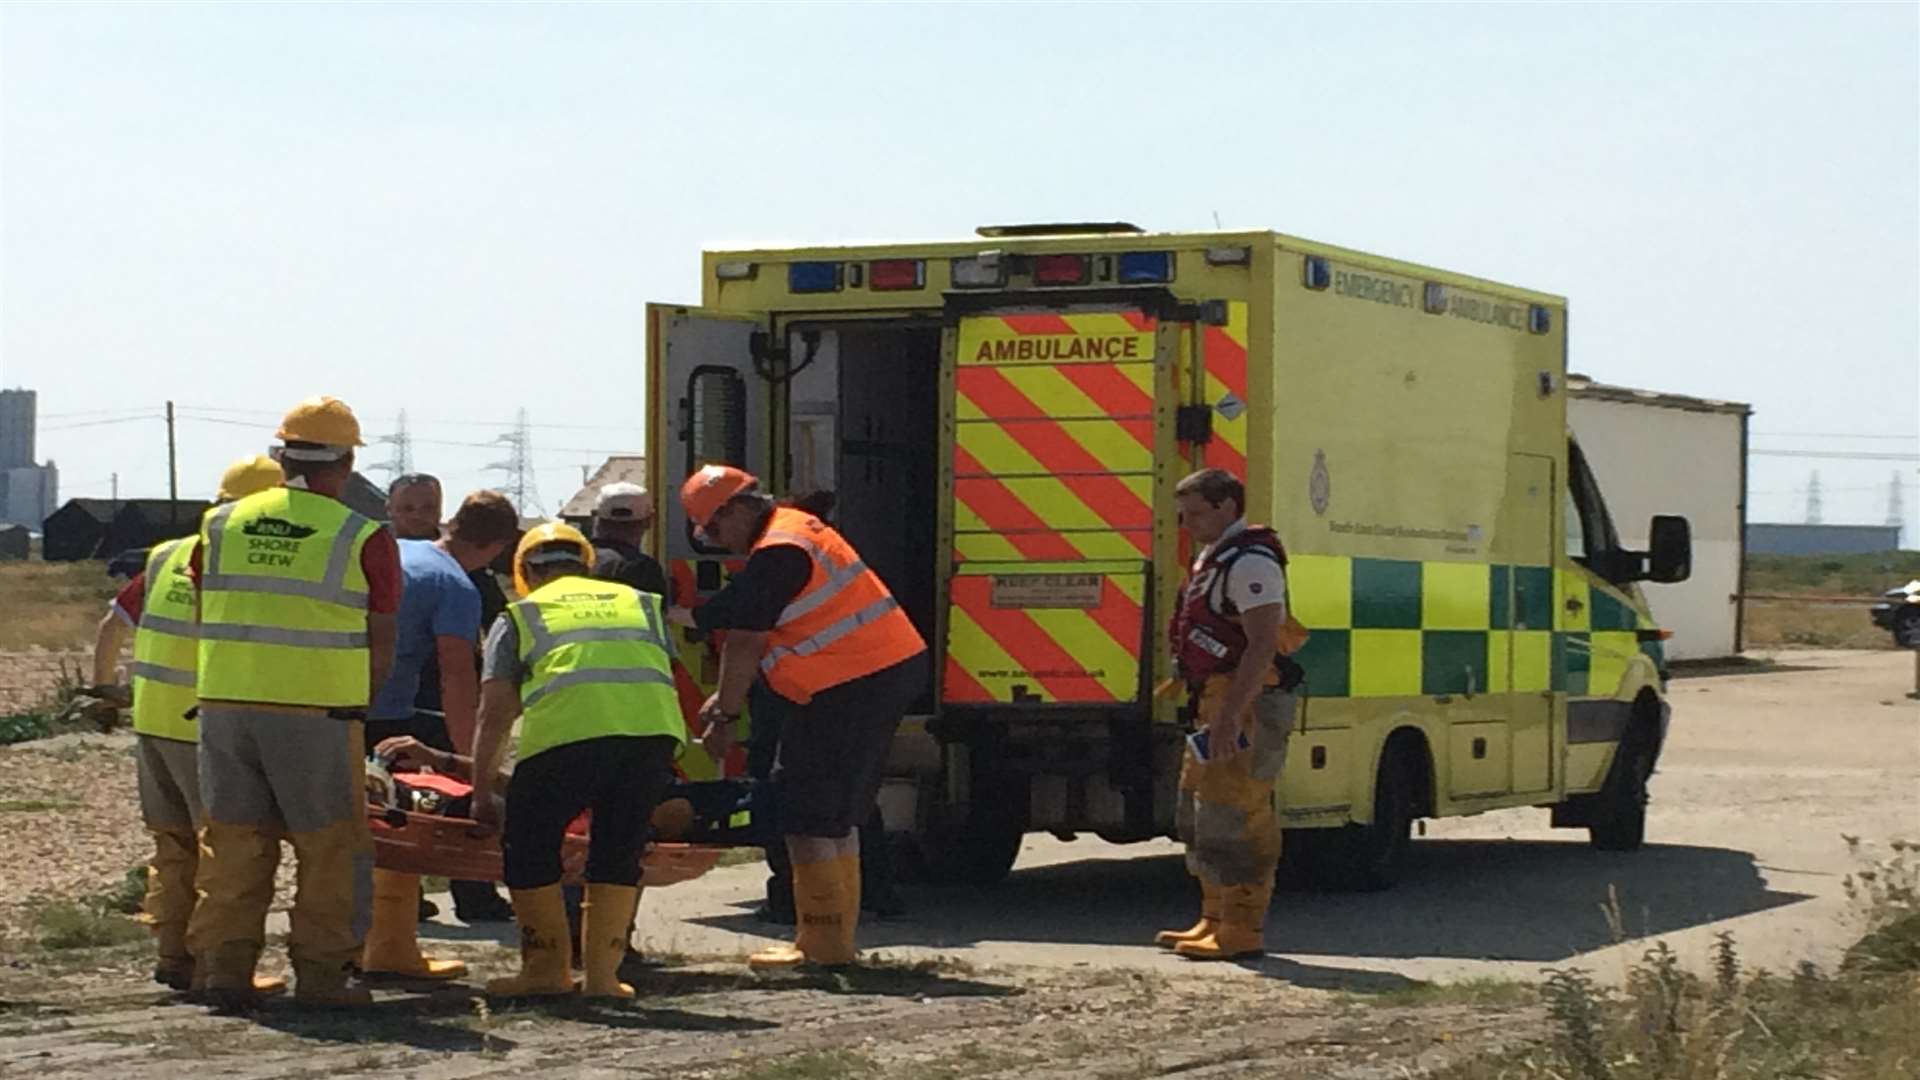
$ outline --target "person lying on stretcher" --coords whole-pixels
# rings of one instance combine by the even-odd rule
[[[471,817],[471,757],[433,748],[410,736],[395,736],[375,745],[368,771],[369,796],[374,802],[406,811],[452,817]],[[749,777],[692,782],[677,776],[667,795],[652,814],[653,840],[722,845],[756,845],[763,842],[747,815],[753,782]],[[463,782],[455,784],[444,779],[423,780],[422,773]],[[493,791],[505,792],[504,778]],[[390,793],[378,790],[390,784]]]
[[[392,828],[405,827],[403,812],[456,819],[471,816],[471,757],[437,750],[408,735],[380,741],[369,756],[366,772],[369,813]],[[462,978],[467,966],[456,960],[426,957],[419,949],[415,916],[421,872],[444,872],[445,868],[415,865],[404,871],[377,870],[374,918],[363,951],[361,969],[369,975],[440,981]],[[704,782],[677,781],[650,818],[652,842],[687,843],[705,846],[758,845],[764,843],[744,816],[751,793],[750,779]],[[462,830],[451,840],[469,861],[485,847],[496,864],[499,856],[497,834],[475,835]],[[580,932],[577,905],[569,911],[570,929],[577,939]],[[393,895],[385,906],[379,904],[382,880]],[[376,821],[376,839],[383,834]],[[711,865],[709,859],[695,875]]]

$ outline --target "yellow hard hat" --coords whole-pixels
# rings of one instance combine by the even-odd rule
[[[537,565],[540,560],[533,552],[548,545],[563,544],[572,546],[578,555],[570,555],[591,569],[595,561],[595,548],[580,531],[564,522],[551,521],[542,523],[528,530],[522,537],[516,549],[513,561],[514,584],[518,595],[525,598],[531,591],[527,582],[526,569],[530,562]]]
[[[360,426],[350,407],[338,399],[328,396],[318,396],[303,400],[286,414],[275,436],[283,441],[312,443],[330,447],[355,447],[367,445],[362,441]]]
[[[235,501],[279,485],[285,479],[280,465],[267,455],[260,454],[235,460],[223,473],[215,501],[222,503]]]

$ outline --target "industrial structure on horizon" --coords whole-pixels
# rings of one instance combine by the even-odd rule
[[[0,525],[20,525],[37,533],[58,504],[58,473],[51,460],[43,465],[36,462],[37,393],[23,388],[0,390]]]

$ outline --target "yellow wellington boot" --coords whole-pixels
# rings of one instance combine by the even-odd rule
[[[838,954],[846,958],[835,962],[850,964],[856,962],[858,953],[856,935],[861,910],[862,896],[861,866],[857,846],[851,852],[835,861],[840,867],[841,879],[845,890],[842,897],[842,920],[836,939],[838,946]]]
[[[751,955],[747,963],[754,970],[790,969],[805,964],[832,966],[842,965],[852,962],[851,923],[845,904],[853,896],[846,880],[845,857],[810,863],[796,863],[792,870],[797,923],[795,943],[773,947]]]
[[[557,883],[546,887],[523,890],[510,890],[516,920],[521,930],[522,971],[519,975],[489,980],[485,993],[499,997],[524,997],[565,995],[574,993],[576,988],[571,976],[572,945],[561,886]]]
[[[287,992],[288,985],[285,979],[255,974],[251,977],[251,991],[239,991],[257,998],[277,997]],[[209,995],[206,980],[199,966],[189,960],[188,969],[190,980],[187,990],[189,999]]]
[[[349,1009],[370,1006],[373,1000],[371,992],[366,987],[350,985],[346,970],[329,965],[306,963],[296,960],[294,964],[295,984],[293,999],[296,1005],[322,1009]]]
[[[582,934],[585,974],[584,994],[591,998],[631,999],[635,997],[634,987],[619,980],[618,969],[626,953],[639,896],[638,887],[589,883],[582,907]]]
[[[1200,883],[1202,895],[1201,913],[1198,922],[1189,930],[1164,930],[1155,935],[1155,944],[1161,947],[1171,949],[1184,942],[1197,941],[1212,934],[1219,923],[1220,911],[1220,887],[1201,878]]]
[[[1264,922],[1273,889],[1270,873],[1266,884],[1222,886],[1220,890],[1220,921],[1211,934],[1198,940],[1178,943],[1174,948],[1176,955],[1197,960],[1230,960],[1264,955]]]
[[[443,981],[461,978],[467,973],[467,965],[461,961],[430,959],[421,953],[417,939],[419,875],[376,869],[372,874],[373,890],[371,923],[363,945],[361,967],[364,974],[399,976],[413,979]]]

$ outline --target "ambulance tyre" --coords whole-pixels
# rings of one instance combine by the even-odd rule
[[[933,830],[915,834],[911,839],[912,856],[907,862],[914,878],[932,884],[993,885],[1005,879],[1010,873],[1021,846],[1025,831],[1013,823],[973,823],[970,828]]]
[[[1600,816],[1589,825],[1590,844],[1596,850],[1629,852],[1638,850],[1644,843],[1648,800],[1648,781],[1653,769],[1656,751],[1650,729],[1643,724],[1630,729],[1619,750],[1623,758],[1605,795],[1606,805]]]
[[[1402,733],[1390,740],[1382,755],[1376,783],[1373,822],[1326,830],[1301,830],[1299,846],[1291,833],[1288,837],[1289,852],[1300,857],[1302,875],[1315,887],[1340,891],[1381,891],[1392,887],[1400,879],[1410,845],[1413,820],[1420,814],[1430,774],[1426,752],[1418,734]]]

